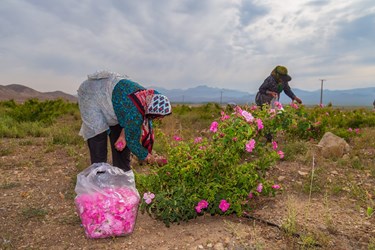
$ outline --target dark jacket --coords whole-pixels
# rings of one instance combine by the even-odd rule
[[[296,96],[291,89],[288,83],[288,82],[277,83],[277,82],[271,74],[270,76],[269,76],[265,79],[263,83],[260,87],[255,100],[257,105],[261,106],[266,103],[270,104],[273,97],[267,93],[270,91],[278,93],[278,100],[281,92],[284,91],[286,95],[292,99],[293,100]]]

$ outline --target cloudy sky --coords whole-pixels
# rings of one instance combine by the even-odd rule
[[[169,89],[180,88],[184,89],[201,85],[238,90],[254,93],[276,65],[286,65],[293,79],[290,83],[291,87],[306,90],[320,90],[321,79],[325,79],[324,89],[349,89],[375,86],[375,0],[286,0],[282,1],[270,0],[116,0],[0,0],[0,85],[21,84],[42,92],[60,90],[74,95],[80,83],[91,73],[103,69],[125,74],[145,86],[158,86]]]

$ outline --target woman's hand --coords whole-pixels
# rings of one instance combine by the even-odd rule
[[[116,150],[121,151],[126,147],[126,141],[124,131],[124,130],[123,128],[118,139],[116,140],[115,145]]]
[[[294,100],[298,102],[300,105],[302,102],[302,100],[297,97],[295,97]]]
[[[117,140],[115,144],[115,146],[116,150],[121,151],[126,147],[126,141],[124,140],[125,141],[121,140]]]
[[[156,159],[156,163],[160,166],[166,165],[168,162],[166,158],[162,156],[158,156]]]
[[[145,159],[145,160],[147,164],[151,164],[155,163],[155,159],[154,156],[149,153]]]
[[[268,91],[268,95],[273,96],[271,97],[277,98],[278,96],[278,94],[277,93],[272,91]]]
[[[148,164],[156,164],[160,166],[162,166],[168,163],[167,159],[165,157],[156,155],[157,156],[150,155],[152,154],[148,154],[145,160]]]

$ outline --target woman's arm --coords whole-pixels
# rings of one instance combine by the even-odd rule
[[[124,142],[131,152],[135,155],[141,160],[145,159],[148,153],[147,149],[142,146],[140,142],[141,134],[141,129],[143,118],[133,103],[128,96],[129,92],[137,89],[135,83],[130,84],[129,81],[121,80],[115,87],[113,91],[112,101],[114,110],[118,121],[120,126],[124,129]]]

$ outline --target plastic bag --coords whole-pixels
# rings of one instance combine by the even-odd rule
[[[117,236],[123,236],[132,233],[135,225],[140,197],[135,185],[135,181],[134,174],[132,170],[126,172],[118,168],[105,163],[95,163],[77,175],[77,181],[75,191],[77,195],[75,199],[75,204],[87,237],[92,238],[103,238]]]

